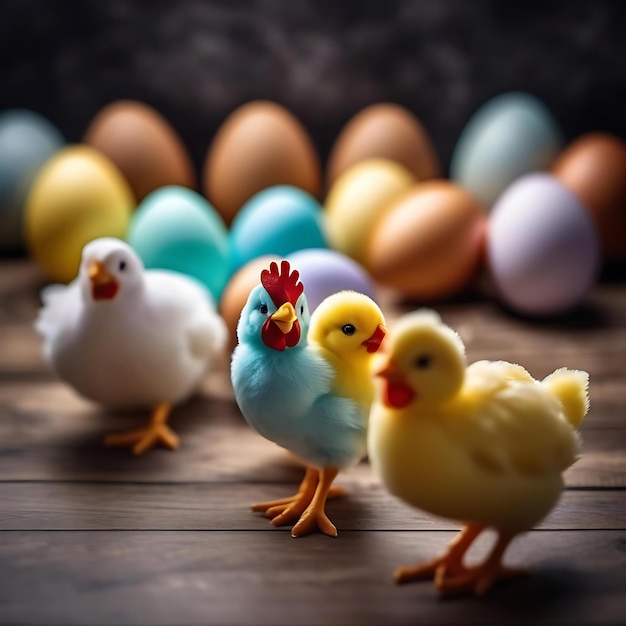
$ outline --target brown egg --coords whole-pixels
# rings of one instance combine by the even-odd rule
[[[320,193],[320,166],[319,159],[308,133],[298,120],[282,106],[272,102],[253,101],[237,109],[224,121],[210,147],[204,166],[204,189],[207,196],[225,220],[229,224],[241,206],[258,191],[274,185],[286,184],[296,186],[318,197]]]
[[[115,102],[107,106],[94,118],[86,132],[84,142],[105,154],[119,169],[127,179],[138,202],[152,191],[165,185],[179,185],[195,188],[196,180],[191,160],[180,139],[166,120],[152,108],[145,104],[131,100]]]
[[[237,340],[236,330],[240,315],[250,293],[260,282],[260,275],[262,270],[268,268],[272,261],[280,261],[280,257],[273,255],[265,255],[254,259],[242,267],[230,280],[223,292],[220,300],[219,309],[228,329],[231,350],[236,346]]]
[[[481,260],[486,222],[485,211],[468,192],[448,181],[436,180],[418,184],[391,204],[376,226],[368,250],[368,267],[372,274],[379,282],[393,287],[410,297],[423,300],[430,300],[449,297],[465,288],[475,275]]]
[[[553,167],[553,173],[560,181],[577,194],[591,213],[598,229],[603,246],[604,256],[610,260],[626,260],[626,143],[617,137],[604,133],[589,133],[574,141],[559,157]]]
[[[341,173],[357,162],[372,158],[383,158],[398,162],[402,165],[419,180],[431,179],[440,175],[440,164],[432,143],[426,131],[416,117],[406,109],[394,104],[382,103],[369,106],[360,112],[348,122],[337,139],[330,154],[327,170],[327,183],[329,187]]]

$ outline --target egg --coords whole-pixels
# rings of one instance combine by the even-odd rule
[[[237,269],[256,257],[268,254],[283,256],[300,249],[327,247],[324,234],[322,209],[316,199],[306,192],[293,186],[281,185],[266,189],[256,194],[242,207],[232,224],[230,232],[230,248],[232,269]]]
[[[388,103],[379,103],[367,107],[354,116],[343,129],[335,142],[329,157],[327,172],[327,181],[329,188],[339,175],[355,164],[366,159],[381,158],[394,161],[403,166],[418,180],[425,180],[439,176],[441,170],[438,158],[431,140],[423,126],[411,112],[399,105]]]
[[[176,271],[192,277],[203,283],[211,292],[215,301],[219,300],[230,273],[228,257],[228,235],[226,226],[220,216],[207,200],[193,190],[179,186],[167,186],[153,192],[144,199],[132,217],[127,240],[142,259],[146,267]]]
[[[319,159],[308,133],[299,121],[283,107],[273,102],[255,101],[246,104],[235,110],[222,124],[209,149],[204,166],[204,191],[229,225],[240,207],[256,193],[268,187],[285,184],[298,187],[318,197],[320,192],[320,166]]]
[[[50,279],[60,282],[70,282],[77,274],[83,247],[92,240],[101,237],[125,237],[134,203],[133,195],[125,179],[111,161],[102,154],[89,146],[77,145],[62,149],[47,162],[36,177],[26,203],[25,216],[25,239],[33,258]]]
[[[374,288],[371,278],[364,268],[354,260],[336,251],[325,249],[304,249],[286,256],[293,268],[299,271],[301,280],[304,286],[308,305],[311,312],[327,297],[342,290],[350,290],[365,294],[375,300]]]
[[[191,160],[181,140],[168,122],[155,110],[146,104],[130,100],[115,101],[101,110],[93,120],[85,133],[84,142],[99,150],[115,163],[128,181],[137,201],[141,200],[152,191],[166,185],[196,186],[196,179]]]
[[[225,322],[229,333],[231,350],[237,343],[237,336],[236,331],[241,312],[251,291],[259,284],[262,270],[268,268],[272,261],[280,262],[281,258],[275,255],[266,255],[256,258],[249,262],[241,268],[231,277],[222,294],[219,306],[219,311]]]
[[[491,99],[476,111],[465,127],[453,151],[450,169],[450,178],[472,193],[488,210],[503,190],[518,177],[530,172],[549,169],[562,147],[561,133],[555,120],[545,105],[532,95],[521,92],[509,92]]]
[[[598,271],[600,257],[598,237],[590,215],[577,196],[553,176],[543,173],[528,175],[518,180],[501,195],[490,215],[487,240],[487,256],[490,273],[504,303],[516,312],[533,316],[548,316],[566,313],[578,305],[591,287]]]
[[[553,166],[552,172],[562,183],[576,194],[591,213],[601,238],[604,255],[610,261],[626,261],[626,143],[619,138],[606,133],[588,133],[575,141],[561,154]]]
[[[353,258],[362,264],[366,263],[367,244],[373,228],[376,222],[384,212],[389,202],[415,183],[415,179],[407,169],[396,162],[384,159],[369,159],[353,165],[340,175],[332,186],[325,202],[325,225],[327,238],[331,247]]]
[[[23,246],[23,215],[26,199],[32,183],[40,169],[48,159],[64,145],[64,139],[58,130],[47,120],[35,112],[23,109],[14,109],[0,113],[0,253],[18,252]]]
[[[407,296],[421,300],[430,300],[449,297],[465,288],[475,275],[480,265],[483,246],[486,218],[484,210],[469,193],[449,181],[437,180],[417,184],[390,205],[384,215],[377,224],[369,243],[367,266],[375,279],[398,290]]]

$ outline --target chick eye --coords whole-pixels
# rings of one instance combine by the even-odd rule
[[[259,310],[261,314],[266,315],[268,312],[268,308],[266,304],[262,303],[259,307]]]
[[[125,271],[127,265],[125,261],[120,261],[119,266],[119,271]]]
[[[300,310],[300,314],[303,315],[304,311],[304,307],[305,306],[301,305]]]
[[[415,366],[419,369],[427,369],[431,364],[432,360],[430,356],[428,355],[420,355],[415,361]]]
[[[350,336],[354,334],[356,330],[355,326],[351,324],[347,324],[342,327],[342,332],[346,335]]]

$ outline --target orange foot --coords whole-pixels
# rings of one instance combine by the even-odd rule
[[[321,471],[316,491],[310,503],[303,512],[295,526],[292,529],[292,537],[299,537],[304,536],[318,530],[325,534],[334,537],[338,536],[337,530],[325,513],[325,504],[332,484],[338,472],[337,468],[326,467]]]
[[[110,434],[105,437],[105,445],[109,446],[124,447],[133,446],[133,451],[135,455],[141,455],[156,445],[160,444],[172,450],[178,449],[179,443],[179,439],[175,432],[166,424],[167,419],[171,410],[171,404],[164,403],[157,406],[153,413],[150,424],[144,427],[123,432]]]
[[[491,564],[488,562],[483,565],[468,569],[463,574],[452,576],[439,575],[439,571],[435,579],[435,586],[442,597],[453,597],[469,593],[473,593],[480,597],[485,595],[497,582],[507,580],[516,577],[528,575],[527,570],[507,568],[499,563],[495,564]]]

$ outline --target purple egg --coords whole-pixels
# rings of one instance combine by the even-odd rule
[[[500,196],[491,213],[487,241],[488,263],[492,277],[501,297],[510,308],[527,315],[546,316],[563,314],[575,308],[583,299],[595,280],[600,262],[599,239],[588,211],[576,196],[553,176],[541,173],[528,175],[519,179]]]
[[[304,249],[286,256],[293,268],[299,271],[301,280],[304,286],[310,311],[313,312],[318,305],[327,297],[342,290],[350,290],[359,292],[375,300],[372,281],[365,269],[358,263],[352,259],[336,251],[325,249]]]

